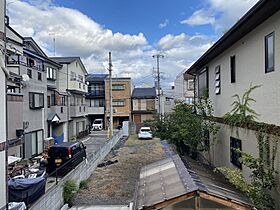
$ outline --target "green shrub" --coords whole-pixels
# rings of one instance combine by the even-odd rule
[[[69,203],[67,204],[71,207],[73,204],[74,195],[75,195],[77,188],[75,181],[71,180],[67,180],[64,185],[63,193],[64,203]]]
[[[83,180],[80,182],[79,189],[88,189],[88,187],[89,181],[87,180]]]

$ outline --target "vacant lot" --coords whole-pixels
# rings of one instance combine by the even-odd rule
[[[147,140],[138,140],[136,136],[131,136],[122,147],[115,152],[116,157],[111,154],[105,159],[110,161],[118,160],[118,162],[109,166],[97,168],[90,178],[89,181],[88,188],[79,191],[75,198],[74,206],[83,205],[121,204],[127,204],[133,201],[133,197],[137,180],[138,180],[141,167],[150,163],[160,160],[164,158],[164,153],[159,139]]]

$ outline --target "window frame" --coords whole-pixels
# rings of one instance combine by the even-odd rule
[[[200,95],[200,91],[201,93],[200,89],[199,78],[201,75],[205,73],[206,75],[206,89],[202,92],[205,92],[206,91],[209,95],[209,73],[208,68],[207,66],[203,68],[199,73],[197,77],[197,91],[198,89],[197,93],[198,97],[202,97],[203,95],[205,93],[202,93],[202,95]]]
[[[28,75],[31,80],[32,78],[32,73],[33,75],[32,70],[33,69],[29,69],[28,67],[27,71],[27,75]]]
[[[239,139],[234,137],[230,137],[230,162],[235,166],[240,169],[242,169],[242,164],[239,160],[239,159],[241,156],[242,155],[233,149],[238,149],[242,151],[242,141]],[[239,145],[239,147],[236,146]]]
[[[126,85],[124,84],[112,84],[112,90],[115,91],[122,91],[126,89]],[[123,86],[120,88],[113,88],[116,87],[118,86],[120,86],[118,87]]]
[[[216,95],[220,95],[221,93],[221,66],[220,64],[216,66],[215,69],[215,93]]]
[[[232,55],[231,57],[230,55],[230,77],[231,83],[236,83],[236,55]],[[233,62],[234,59],[234,64]]]
[[[38,81],[42,81],[42,72],[38,72],[38,79],[37,77]]]
[[[113,107],[125,107],[126,105],[126,100],[124,99],[113,99],[112,104]],[[120,103],[118,102],[123,102],[123,104],[113,104],[116,103]]]
[[[33,92],[29,92],[29,108],[32,109],[39,109],[44,108],[44,94],[42,93]],[[38,95],[39,96],[38,101],[39,99],[38,103],[39,101],[39,106],[36,107],[35,104],[35,95]],[[40,100],[42,100],[42,105],[40,101]],[[40,98],[41,97],[43,98]]]
[[[275,36],[274,31],[269,34],[265,36],[265,73],[269,73],[274,71],[275,69]],[[268,67],[268,39],[271,38],[272,36],[273,42],[273,65],[272,67]]]

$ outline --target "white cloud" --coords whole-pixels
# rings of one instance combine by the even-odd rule
[[[181,24],[196,25],[200,25],[213,24],[215,21],[215,17],[214,17],[206,11],[202,9],[195,11],[189,18],[184,20],[180,22]]]
[[[151,56],[158,52],[162,52],[166,56],[161,61],[161,70],[165,75],[166,80],[163,80],[163,85],[169,85],[175,78],[177,74],[187,67],[209,47],[211,42],[210,38],[202,35],[190,36],[186,34],[172,35],[170,34],[163,37],[154,45],[149,44],[143,33],[133,34],[114,33],[109,29],[102,26],[81,12],[76,10],[55,5],[52,0],[48,0],[43,4],[39,5],[33,2],[19,1],[9,4],[10,25],[23,36],[32,36],[36,41],[48,55],[52,56],[53,48],[53,37],[55,37],[56,43],[56,56],[81,56],[84,63],[87,69],[90,73],[103,73],[107,71],[108,61],[108,52],[112,51],[113,67],[113,75],[122,76],[128,76],[132,77],[137,85],[147,83],[153,84],[152,69],[157,63]]]
[[[164,22],[159,24],[159,28],[164,28],[169,24],[169,20],[167,19],[166,18]]]
[[[243,15],[259,0],[236,0],[232,1],[226,0],[206,0],[206,3],[204,7],[196,11],[188,18],[180,22],[183,24],[194,25],[200,25],[211,24],[214,28],[216,32],[222,32],[228,29]]]

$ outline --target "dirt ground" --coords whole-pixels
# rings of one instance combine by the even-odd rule
[[[89,179],[88,188],[79,191],[76,195],[74,201],[74,206],[87,205],[123,205],[133,201],[134,194],[137,180],[139,179],[139,173],[142,166],[164,159],[165,156],[159,139],[147,140],[138,140],[136,135],[129,138],[122,147],[107,156],[106,159],[111,161],[118,160],[118,162],[109,166],[96,169]]]

